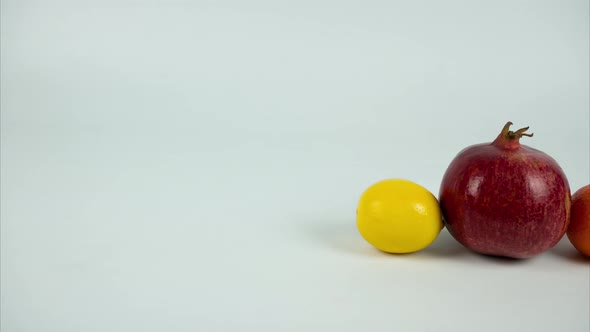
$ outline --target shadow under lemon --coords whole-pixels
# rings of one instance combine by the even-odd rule
[[[334,221],[316,221],[311,223],[306,224],[305,231],[305,236],[317,245],[346,254],[352,254],[364,256],[379,256],[381,252],[373,247],[364,240],[356,228],[356,223],[349,221],[338,222]]]
[[[432,244],[420,251],[404,254],[394,254],[381,251],[370,244],[362,237],[357,228],[354,219],[340,222],[332,221],[328,222],[324,221],[318,221],[314,223],[307,224],[306,231],[306,235],[317,244],[343,253],[367,256],[420,257],[455,257],[472,254],[471,252],[455,240],[444,227],[439,235]]]

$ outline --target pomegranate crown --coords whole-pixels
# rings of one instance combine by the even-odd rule
[[[509,130],[513,123],[509,121],[504,126],[501,132],[492,144],[506,148],[515,148],[520,146],[519,139],[524,136],[529,137],[533,137],[533,133],[525,133],[529,128],[528,126],[514,131]]]
[[[513,139],[520,139],[522,136],[533,137],[534,133],[525,133],[529,128],[528,126],[523,128],[521,128],[514,132],[509,130],[510,126],[514,124],[510,121],[505,124],[505,125],[502,130],[502,135],[503,133],[506,138]]]

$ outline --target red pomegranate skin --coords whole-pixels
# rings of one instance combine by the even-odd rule
[[[543,152],[519,143],[521,136],[533,136],[524,133],[528,128],[513,132],[508,130],[512,123],[508,122],[494,142],[470,146],[461,151],[450,164],[443,178],[439,195],[445,225],[454,238],[469,249],[482,254],[515,258],[528,258],[539,254],[555,246],[566,232],[569,222],[569,213],[571,202],[571,195],[567,178],[556,161]]]

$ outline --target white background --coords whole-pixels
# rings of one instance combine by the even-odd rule
[[[493,140],[508,119],[518,128],[529,125],[536,136],[523,142],[554,156],[566,173],[573,191],[590,182],[589,73],[589,1],[215,1],[161,0],[59,1],[2,0],[1,7],[1,332],[42,331],[587,331],[590,327],[590,271],[588,261],[580,257],[565,238],[556,248],[536,258],[520,261],[486,258],[467,251],[444,231],[433,245],[420,253],[398,256],[380,253],[365,242],[356,231],[354,211],[362,190],[378,180],[395,177],[416,181],[437,195],[443,172],[458,151],[469,145]]]

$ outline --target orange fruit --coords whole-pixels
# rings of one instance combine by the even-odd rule
[[[578,251],[584,255],[590,257],[590,185],[586,185],[575,192],[572,198],[572,203],[570,213],[570,223],[568,227],[567,234],[569,240]]]

